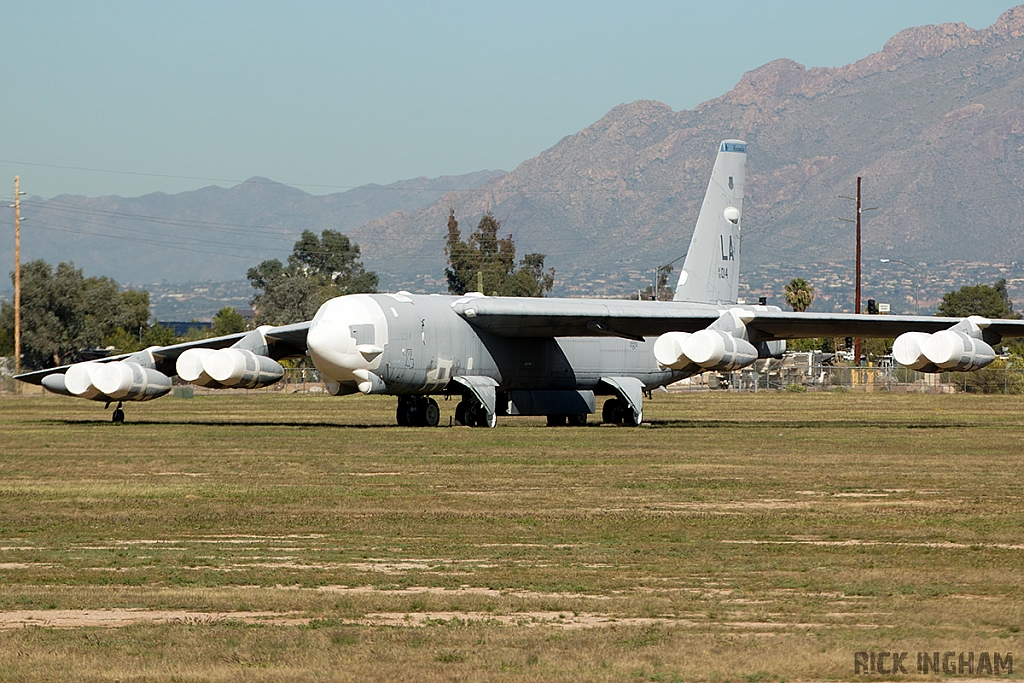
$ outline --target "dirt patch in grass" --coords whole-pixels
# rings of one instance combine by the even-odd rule
[[[309,623],[309,619],[270,612],[208,612],[173,610],[126,609],[69,610],[23,610],[0,613],[0,629],[39,627],[64,629],[88,627],[103,627],[112,628],[144,623],[212,624],[230,621],[271,625],[292,625]]]

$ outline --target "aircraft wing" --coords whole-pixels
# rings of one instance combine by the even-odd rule
[[[959,318],[912,316],[783,312],[766,308],[723,305],[719,307],[704,304],[619,300],[544,299],[499,297],[477,297],[457,300],[452,306],[455,311],[475,327],[496,336],[518,338],[564,336],[616,336],[631,338],[660,335],[670,331],[693,332],[706,328],[730,308],[743,308],[754,315],[746,325],[752,342],[815,337],[895,337],[909,330],[930,333],[949,328],[960,322]],[[994,320],[985,332],[1000,337],[1024,336],[1024,320]]]
[[[171,345],[163,347],[151,347],[147,350],[151,352],[157,369],[170,375],[175,374],[174,365],[178,357],[187,350],[194,348],[222,349],[230,347],[245,337],[250,332],[242,332],[234,334]],[[292,325],[262,328],[265,337],[273,358],[278,359],[293,356],[304,355],[306,348],[306,335],[310,322],[305,322]],[[66,365],[17,375],[16,379],[28,383],[37,385],[41,384],[44,377],[56,373],[63,374],[72,365]],[[114,362],[128,359],[136,354],[121,354],[97,360],[101,363]]]

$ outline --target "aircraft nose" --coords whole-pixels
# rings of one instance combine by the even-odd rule
[[[316,366],[327,379],[339,382],[356,380],[359,373],[374,368],[384,350],[380,340],[387,338],[386,326],[383,331],[377,329],[383,321],[383,315],[378,306],[367,294],[341,296],[325,303],[311,322],[307,334],[307,347],[309,355]]]
[[[307,333],[307,347],[315,365],[323,372],[332,376],[338,374],[330,370],[351,370],[348,350],[350,336],[348,324],[344,320],[326,316],[312,322]]]

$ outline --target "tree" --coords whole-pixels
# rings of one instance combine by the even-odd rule
[[[311,319],[321,305],[331,298],[352,293],[375,292],[379,281],[377,274],[366,270],[360,260],[360,248],[346,236],[334,230],[324,230],[319,238],[312,231],[306,230],[295,244],[286,266],[277,259],[268,260],[248,270],[247,277],[254,288],[260,291],[251,301],[256,311],[255,320],[258,324],[291,324]]]
[[[668,265],[658,268],[658,283],[657,300],[662,301],[672,301],[674,294],[673,288],[667,284],[671,274],[674,269],[672,265]],[[648,285],[641,293],[640,298],[647,301],[654,300],[654,291],[652,286]]]
[[[213,318],[213,331],[217,336],[237,333],[245,331],[247,327],[245,319],[239,314],[235,308],[227,306],[218,311]]]
[[[784,288],[784,294],[787,304],[790,305],[795,312],[804,312],[810,307],[814,299],[815,293],[814,286],[802,278],[795,278],[788,283]]]
[[[144,291],[122,291],[114,280],[104,277],[84,278],[81,270],[74,267],[73,263],[60,263],[55,270],[43,260],[36,260],[23,265],[21,288],[22,366],[29,369],[48,367],[74,361],[82,349],[100,344],[117,332],[122,337],[137,337],[146,333],[149,314],[149,293]],[[0,313],[0,324],[9,338],[13,338],[13,307],[5,302]]]
[[[448,220],[448,231],[445,250],[448,266],[445,270],[449,291],[454,294],[463,294],[469,291],[478,290],[484,293],[506,296],[540,297],[551,291],[554,281],[554,268],[544,269],[545,254],[533,253],[524,256],[517,267],[515,262],[516,252],[512,237],[498,238],[501,222],[489,212],[482,217],[476,229],[467,239],[463,240],[452,208]]]
[[[1001,279],[992,285],[983,285],[965,286],[955,291],[947,292],[943,297],[938,307],[937,315],[942,316],[963,318],[973,315],[977,315],[988,318],[1004,318],[1019,319],[1021,315],[1013,311],[1013,307],[1007,292],[1005,279]]]

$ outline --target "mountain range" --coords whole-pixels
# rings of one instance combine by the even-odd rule
[[[519,253],[542,252],[557,272],[556,293],[626,293],[650,281],[653,268],[685,253],[720,139],[741,138],[749,142],[742,259],[751,266],[853,261],[854,237],[850,225],[837,219],[855,217],[852,196],[862,176],[865,206],[878,208],[864,214],[864,257],[899,259],[916,264],[954,260],[1002,263],[1024,258],[1024,14],[1024,5],[1007,11],[990,27],[976,30],[959,23],[908,28],[890,39],[881,51],[840,68],[809,68],[782,58],[746,73],[731,91],[694,109],[677,111],[660,102],[639,101],[617,106],[598,121],[506,173],[498,171],[361,188],[319,197],[260,178],[229,188],[212,187],[175,195],[154,194],[132,199],[59,196],[27,210],[25,253],[55,261],[72,259],[90,274],[106,274],[125,282],[224,280],[242,278],[246,268],[265,258],[286,256],[300,230],[340,229],[361,245],[366,265],[381,274],[382,288],[443,291],[445,223],[452,209],[466,231],[490,210],[514,236]],[[45,230],[30,238],[32,220]]]
[[[447,193],[469,189],[505,173],[501,171],[481,171],[464,175],[410,179],[386,185],[367,185],[328,195],[316,195],[257,176],[230,188],[212,186],[171,195],[159,192],[133,198],[110,196],[92,198],[65,194],[47,200],[30,196],[23,198],[22,259],[42,258],[51,263],[72,260],[89,275],[107,275],[122,283],[219,281],[244,279],[247,268],[269,258],[285,259],[303,230],[335,229],[347,234],[369,220],[401,210],[410,210],[429,205]],[[13,240],[6,229],[0,241],[4,262],[13,262]]]
[[[640,101],[617,106],[599,121],[527,161],[508,174],[414,212],[394,214],[366,224],[351,233],[377,262],[408,248],[422,250],[424,265],[441,268],[440,241],[450,207],[470,225],[485,211],[492,211],[513,234],[521,250],[547,253],[564,286],[587,286],[586,273],[598,279],[632,271],[649,282],[651,269],[685,252],[720,139],[740,138],[748,142],[743,259],[748,264],[853,260],[854,236],[850,225],[836,219],[854,217],[854,203],[839,197],[856,193],[856,177],[863,176],[865,206],[879,209],[864,214],[864,254],[916,262],[959,260],[991,262],[1022,259],[1024,250],[1024,67],[1024,8],[1008,10],[993,26],[978,31],[957,23],[905,29],[888,41],[883,50],[842,68],[811,68],[781,58],[745,74],[733,90],[692,110],[674,111],[662,102]]]

